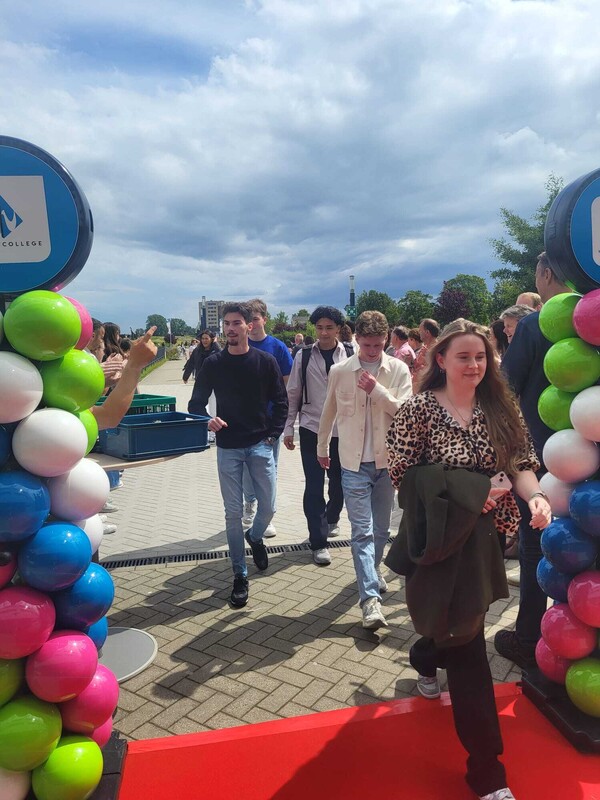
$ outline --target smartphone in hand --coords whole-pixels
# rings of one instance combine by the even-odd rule
[[[495,499],[500,497],[512,490],[512,483],[504,471],[500,471],[491,478],[491,487],[490,496]]]

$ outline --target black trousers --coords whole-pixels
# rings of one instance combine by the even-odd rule
[[[435,677],[437,667],[446,669],[456,732],[468,754],[466,780],[473,791],[481,796],[507,786],[505,767],[497,758],[503,753],[503,746],[493,689],[493,684],[486,651],[483,627],[471,641],[457,646],[442,648],[437,647],[433,639],[423,637],[414,644],[410,651],[410,663],[422,676]]]
[[[327,474],[329,479],[328,492],[328,503],[325,502],[324,495],[325,470],[321,467],[317,459],[317,434],[305,428],[299,427],[299,435],[302,464],[305,477],[305,489],[303,499],[303,509],[308,524],[310,546],[312,550],[316,550],[327,547],[328,524],[338,523],[343,505],[343,494],[341,482],[341,468],[338,451],[338,437],[332,437],[330,445],[330,458],[331,464]]]
[[[542,557],[541,544],[541,531],[533,529],[530,525],[531,515],[527,502],[516,496],[517,504],[521,514],[521,521],[519,530],[520,594],[519,608],[515,627],[517,642],[533,656],[535,646],[541,635],[541,620],[546,610],[547,604],[547,597],[537,582],[537,566]],[[538,480],[542,474],[538,471]]]

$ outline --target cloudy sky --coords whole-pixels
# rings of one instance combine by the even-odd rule
[[[261,295],[273,310],[292,312],[324,302],[342,306],[348,302],[348,275],[355,274],[358,291],[375,287],[397,298],[410,288],[438,293],[444,279],[463,271],[487,276],[495,263],[488,239],[502,235],[498,210],[503,205],[529,217],[545,199],[544,183],[551,171],[569,181],[600,166],[600,50],[597,46],[600,6],[597,0],[173,0],[105,0],[101,3],[36,0],[7,4],[0,18],[0,133],[32,141],[60,159],[84,189],[94,214],[96,235],[90,259],[67,292],[87,305],[95,316],[138,328],[152,312],[197,323],[199,297],[231,299]]]

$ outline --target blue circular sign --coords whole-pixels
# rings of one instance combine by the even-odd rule
[[[556,196],[548,213],[544,235],[546,253],[558,278],[580,292],[584,293],[600,287],[600,170],[596,170],[577,179],[567,186]]]
[[[93,220],[86,197],[65,167],[51,155],[35,145],[15,138],[0,136],[0,294],[10,297],[36,289],[55,289],[66,285],[79,273],[89,256],[93,239]]]

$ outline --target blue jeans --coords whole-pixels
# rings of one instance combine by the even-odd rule
[[[243,471],[243,483],[244,501],[248,503],[255,502],[257,498],[255,492],[251,475],[247,467],[245,467]],[[279,453],[280,449],[281,437],[279,437],[273,446],[273,451],[275,467],[275,473],[277,476],[277,469]],[[273,511],[276,512],[276,506]]]
[[[217,465],[221,492],[224,502],[227,539],[234,575],[247,575],[244,538],[242,526],[243,506],[243,473],[245,464],[252,479],[258,502],[257,512],[249,536],[254,541],[260,541],[275,512],[276,476],[273,446],[261,440],[258,444],[245,448],[230,449],[217,447]]]
[[[390,522],[394,491],[387,469],[377,469],[374,462],[362,462],[357,473],[342,467],[342,487],[348,515],[351,525],[351,548],[358,585],[361,606],[368,598],[374,597],[381,599],[377,572],[389,534]]]

